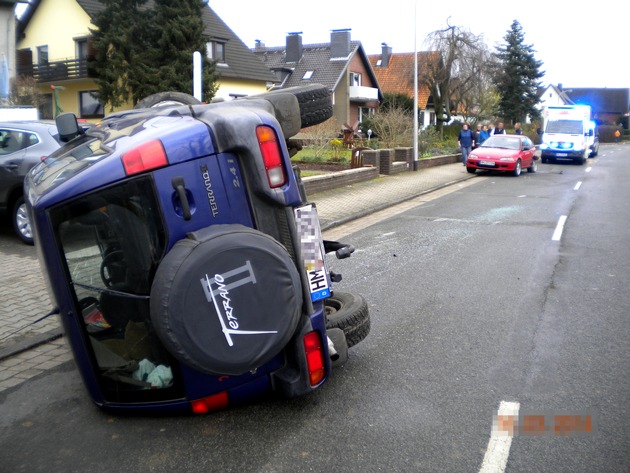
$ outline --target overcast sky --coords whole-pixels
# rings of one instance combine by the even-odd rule
[[[450,24],[465,28],[477,35],[481,35],[492,51],[497,43],[504,44],[504,38],[514,20],[519,20],[525,35],[525,43],[533,46],[536,59],[543,61],[543,85],[562,83],[564,88],[593,87],[630,88],[630,2],[626,0],[600,0],[596,2],[585,2],[560,0],[507,2],[492,0],[479,2],[456,0],[435,1],[417,0],[417,22],[415,27],[418,51],[424,50],[423,43],[428,33],[445,27],[448,17]],[[383,41],[392,46],[394,52],[414,52],[414,0],[380,0],[367,1],[313,0],[306,2],[295,0],[276,0],[264,2],[249,0],[209,0],[209,5],[249,48],[253,48],[258,38],[268,46],[283,46],[288,32],[302,32],[303,44],[329,42],[331,30],[350,28],[352,39],[360,41],[368,54],[380,54]]]

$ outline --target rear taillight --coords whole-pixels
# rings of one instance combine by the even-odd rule
[[[221,392],[204,398],[191,401],[190,403],[194,414],[204,414],[209,412],[227,408],[229,404],[228,394],[226,390]]]
[[[132,175],[166,166],[168,162],[164,148],[162,144],[159,140],[154,140],[145,143],[133,149],[122,155],[122,162],[127,175]]]
[[[256,132],[267,175],[268,181],[271,188],[275,188],[283,186],[286,182],[286,176],[282,160],[282,152],[274,129],[268,126],[258,126]]]
[[[310,385],[314,386],[322,382],[325,376],[324,354],[320,336],[316,331],[308,332],[304,337],[304,346],[309,374]]]

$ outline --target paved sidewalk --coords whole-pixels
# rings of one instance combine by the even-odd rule
[[[39,322],[32,324],[51,310],[52,304],[48,296],[34,248],[25,246],[20,247],[2,240],[0,248],[0,392],[23,381],[70,359],[71,355],[63,338],[57,317],[53,316]],[[325,230],[457,182],[473,178],[461,164],[457,163],[389,176],[382,176],[373,180],[308,196],[310,200],[316,203],[322,227]]]

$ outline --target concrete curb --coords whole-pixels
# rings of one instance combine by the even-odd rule
[[[475,176],[470,174],[458,179],[444,183],[411,195],[408,195],[399,199],[385,203],[375,207],[370,208],[343,218],[325,223],[322,224],[321,230],[324,231],[340,226],[349,222],[366,216],[370,214],[378,212],[385,209],[408,201],[423,195],[433,192],[460,182],[474,178]]]
[[[21,341],[0,349],[0,361],[11,357],[26,351],[43,344],[48,343],[63,336],[63,332],[61,328],[57,328],[28,338]]]

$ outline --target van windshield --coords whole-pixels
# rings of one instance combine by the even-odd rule
[[[567,134],[580,135],[584,133],[583,122],[579,120],[555,120],[548,122],[545,131],[547,133],[554,133]]]

